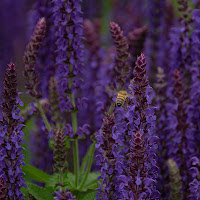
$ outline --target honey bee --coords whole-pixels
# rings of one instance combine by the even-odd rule
[[[119,91],[116,99],[116,106],[119,107],[123,106],[129,96],[128,92],[124,90],[120,90],[122,91]]]

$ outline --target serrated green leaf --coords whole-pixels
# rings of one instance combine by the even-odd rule
[[[97,191],[92,191],[88,192],[76,192],[75,197],[76,195],[76,200],[94,200],[95,198],[95,194],[96,196]]]
[[[68,189],[70,189],[72,191],[76,190],[75,183],[75,176],[70,172],[66,172],[63,177],[64,181],[64,185],[68,187]]]
[[[51,175],[49,175],[44,172],[43,171],[36,168],[32,166],[27,164],[26,166],[22,166],[22,170],[26,175],[27,176],[31,178],[32,180],[44,183],[48,182],[48,181],[51,177]]]
[[[55,187],[56,184],[59,183],[59,174],[57,173],[55,173],[52,175],[51,176],[48,181],[49,182],[46,182],[45,186],[48,187]]]
[[[42,188],[36,185],[31,183],[27,183],[27,188],[29,193],[37,200],[53,200],[53,196],[52,194],[54,191],[52,187],[50,187]]]

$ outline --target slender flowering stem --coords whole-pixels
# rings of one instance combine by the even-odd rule
[[[43,120],[48,131],[49,133],[51,129],[51,127],[49,123],[44,111],[38,99],[36,99],[36,102],[39,110],[41,114],[41,116]]]
[[[37,56],[39,50],[42,43],[43,39],[45,35],[46,27],[46,22],[45,18],[40,18],[37,23],[33,34],[29,43],[26,48],[26,50],[24,54],[24,60],[25,66],[24,75],[27,81],[25,86],[28,92],[36,101],[42,117],[46,126],[46,127],[49,132],[51,128],[49,123],[46,117],[42,107],[38,99],[42,97],[42,92],[40,88],[39,87],[40,82],[38,79],[38,73],[37,73],[35,68],[38,57]]]
[[[76,138],[73,144],[74,163],[74,167],[75,181],[75,186],[77,187],[79,183],[78,184],[79,178],[79,155],[78,142],[78,138]],[[71,112],[72,126],[72,128],[75,135],[77,132],[78,126],[77,119],[77,115],[76,111],[77,110]],[[70,100],[72,104],[73,108],[76,108],[75,99],[74,95],[75,94],[71,93],[68,95],[70,96]],[[70,91],[72,89],[73,81],[73,77],[69,77],[69,87]],[[73,69],[71,64],[69,64],[69,67],[70,73],[73,73]],[[67,53],[69,54],[68,56],[70,57],[70,52]]]
[[[55,22],[57,30],[56,34],[57,38],[56,44],[57,46],[57,57],[56,62],[58,66],[57,72],[58,90],[60,94],[60,99],[59,106],[62,111],[71,111],[71,116],[72,126],[74,137],[73,145],[74,161],[75,187],[79,186],[78,185],[79,175],[79,161],[78,138],[77,134],[78,128],[77,117],[77,113],[79,105],[77,102],[75,97],[76,91],[80,86],[80,81],[77,75],[81,70],[82,64],[82,47],[83,49],[82,40],[82,24],[81,9],[80,0],[77,1],[73,0],[69,1],[65,0],[54,0],[54,12]]]
[[[82,182],[81,183],[78,189],[81,190],[84,185],[84,184],[86,181],[89,173],[91,169],[93,158],[95,150],[96,141],[94,141],[92,145],[91,155],[90,153],[90,155],[88,164],[87,169],[85,173],[85,175]]]

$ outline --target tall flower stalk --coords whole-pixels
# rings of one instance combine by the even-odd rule
[[[181,73],[177,68],[174,72],[174,81],[173,90],[174,100],[172,105],[171,103],[171,110],[168,111],[169,125],[168,124],[169,132],[169,137],[167,141],[168,153],[168,157],[173,158],[176,162],[180,170],[180,174],[182,178],[183,182],[183,199],[187,199],[189,195],[189,182],[191,182],[192,177],[189,170],[189,162],[195,154],[196,150],[195,149],[194,134],[192,130],[192,125],[189,120],[187,109],[187,100],[186,96],[187,96],[185,87]]]
[[[110,25],[110,30],[115,44],[117,53],[116,52],[115,61],[115,65],[114,69],[116,82],[119,84],[113,87],[116,87],[114,88],[121,87],[118,89],[120,89],[125,85],[126,81],[126,77],[130,72],[130,67],[128,63],[128,62],[130,59],[130,55],[128,52],[128,48],[129,48],[127,39],[123,36],[123,32],[119,26],[119,25],[114,22],[111,22]]]
[[[113,138],[114,129],[115,129],[114,113],[113,112],[110,116],[107,112],[103,120],[102,128],[96,137],[97,141],[96,148],[97,148],[99,152],[97,156],[99,160],[98,164],[101,166],[101,175],[102,176],[98,177],[103,179],[103,184],[100,184],[99,190],[96,196],[96,200],[105,199],[111,200],[116,197],[117,190],[116,187],[116,177],[117,173],[116,166],[116,152],[115,148],[116,146],[115,141]]]
[[[25,66],[24,75],[26,79],[25,89],[26,88],[27,89],[27,93],[29,93],[35,100],[37,104],[39,110],[46,126],[47,129],[50,133],[51,128],[43,109],[39,101],[39,100],[42,96],[42,91],[39,85],[40,85],[39,76],[38,72],[36,72],[36,63],[38,58],[37,55],[42,42],[45,35],[46,27],[46,22],[45,18],[40,18],[37,23],[30,41],[26,48],[26,50],[24,54],[24,60]]]
[[[155,99],[156,106],[157,108],[155,113],[157,118],[156,123],[156,131],[159,136],[158,150],[157,153],[158,157],[159,175],[157,185],[161,194],[162,198],[168,198],[168,191],[169,189],[167,184],[168,182],[169,177],[168,177],[166,161],[168,159],[167,154],[167,152],[168,148],[166,144],[169,139],[169,133],[167,119],[167,108],[166,104],[169,100],[169,99],[166,94],[167,87],[168,85],[166,81],[166,76],[163,68],[159,67],[158,68],[158,72],[156,76],[157,80],[156,84],[155,85],[156,94]]]
[[[58,0],[54,0],[54,21],[56,25],[56,36],[57,54],[56,63],[58,67],[56,74],[58,83],[58,89],[60,96],[60,102],[59,104],[61,111],[70,111],[71,113],[72,128],[74,135],[75,139],[73,143],[74,159],[75,186],[78,187],[79,167],[79,162],[78,143],[77,132],[78,128],[77,117],[77,112],[81,105],[81,99],[75,98],[76,93],[78,88],[80,88],[81,82],[80,78],[78,77],[78,73],[80,73],[83,59],[82,56],[82,47],[83,49],[82,40],[82,24],[81,9],[80,0],[76,1],[74,0],[68,1]]]
[[[45,35],[46,25],[46,23],[45,18],[41,18],[36,25],[34,32],[32,36],[29,44],[27,45],[26,50],[24,54],[24,58],[25,68],[24,75],[27,81],[26,82],[25,88],[26,88],[28,93],[33,97],[37,99],[41,98],[42,96],[42,92],[40,88],[38,87],[40,82],[39,82],[38,78],[38,74],[35,69],[37,60],[37,55],[43,39]]]
[[[135,97],[129,97],[132,98],[132,102],[128,108],[126,115],[128,122],[128,133],[126,136],[126,140],[130,137],[129,143],[128,160],[128,168],[126,172],[127,176],[127,184],[124,185],[123,193],[125,194],[124,199],[136,199],[157,198],[159,194],[154,185],[157,177],[156,155],[155,152],[157,146],[156,142],[157,138],[154,133],[155,120],[154,109],[150,104],[151,102],[151,98],[148,93],[151,88],[150,88],[146,74],[146,62],[145,55],[142,53],[137,59],[135,68],[134,69],[134,73],[135,77],[131,81],[130,85],[131,93]]]
[[[22,138],[24,134],[21,129],[24,125],[19,123],[24,119],[18,116],[19,112],[18,105],[22,105],[18,97],[17,84],[17,80],[16,67],[14,63],[10,63],[6,71],[4,84],[3,97],[3,102],[1,106],[3,118],[1,122],[0,141],[0,174],[1,180],[3,177],[4,183],[7,187],[7,198],[10,200],[14,200],[23,199],[23,194],[20,189],[22,187],[26,187],[25,182],[23,177],[24,173],[22,171],[20,167],[26,164],[21,160],[25,158],[21,151],[24,148],[20,144],[25,142]]]
[[[128,51],[129,48],[127,39],[123,34],[123,32],[119,26],[119,25],[114,22],[111,22],[110,25],[110,29],[114,42],[116,49],[115,61],[114,66],[112,71],[113,71],[111,79],[112,79],[110,83],[109,84],[109,88],[114,91],[118,92],[124,88],[126,84],[128,75],[130,72],[129,59],[130,61],[130,55]],[[114,103],[111,104],[108,114],[109,113],[110,114],[113,112],[114,108]]]

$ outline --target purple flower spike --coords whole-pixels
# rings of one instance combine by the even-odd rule
[[[3,97],[3,102],[1,106],[2,110],[2,121],[0,121],[1,126],[0,128],[2,133],[0,137],[0,176],[5,183],[7,189],[7,193],[8,199],[12,199],[16,200],[19,199],[23,199],[23,194],[20,190],[21,187],[26,187],[25,182],[23,178],[23,173],[20,169],[20,166],[26,164],[21,160],[25,158],[21,152],[22,148],[20,144],[24,142],[22,138],[23,134],[21,130],[23,126],[17,124],[21,122],[18,116],[16,111],[19,104],[18,98],[17,83],[16,65],[10,62],[6,71],[4,84]],[[13,119],[13,112],[15,112],[15,116]]]
[[[130,55],[128,52],[129,47],[128,44],[127,38],[123,36],[123,32],[119,26],[119,25],[114,22],[111,22],[110,25],[110,29],[116,48],[116,50],[117,52],[115,60],[116,59],[114,70],[116,74],[115,78],[119,84],[123,85],[126,81],[126,77],[130,72],[130,68],[128,62],[130,59]]]
[[[45,18],[41,18],[36,25],[34,32],[31,38],[29,43],[26,48],[26,52],[24,54],[24,58],[25,68],[24,75],[27,80],[25,87],[26,87],[27,91],[32,97],[39,98],[42,96],[42,93],[38,86],[40,82],[38,79],[38,74],[35,70],[35,67],[37,59],[37,55],[43,39],[45,35],[46,27],[46,23]]]
[[[74,0],[70,1],[62,0],[53,0],[54,6],[53,14],[54,18],[54,22],[56,31],[55,32],[57,52],[56,65],[57,63],[58,68],[56,72],[56,77],[58,84],[58,90],[60,94],[60,101],[59,106],[61,111],[70,110],[77,111],[79,107],[81,101],[77,101],[75,106],[75,102],[71,102],[70,97],[73,94],[77,93],[77,90],[82,86],[82,80],[78,76],[80,72],[82,72],[83,53],[82,34],[83,30],[82,25],[83,20],[81,16],[81,8],[80,4],[81,0]]]
[[[134,101],[130,101],[129,104],[126,115],[127,117],[129,127],[128,134],[123,133],[128,144],[126,144],[129,149],[126,156],[127,168],[126,172],[128,181],[128,186],[124,186],[121,193],[125,194],[122,199],[154,199],[159,198],[159,192],[155,189],[155,184],[157,176],[156,155],[157,144],[158,137],[154,133],[155,121],[154,108],[150,104],[152,98],[149,94],[151,88],[148,83],[148,79],[146,75],[146,61],[145,56],[142,52],[141,55],[137,58],[136,65],[134,69],[134,79],[131,80],[130,86],[132,95],[130,97]],[[128,194],[123,192],[129,192]]]
[[[96,200],[102,199],[112,199],[117,196],[116,195],[117,191],[116,186],[116,182],[117,168],[116,170],[117,164],[117,160],[116,159],[117,155],[114,147],[116,146],[115,141],[113,138],[113,130],[115,123],[114,118],[114,114],[109,115],[105,113],[105,116],[103,120],[102,131],[103,132],[100,131],[96,137],[97,141],[96,148],[98,148],[99,152],[97,156],[99,160],[99,164],[101,167],[101,175],[99,178],[103,179],[103,185],[100,185],[99,190],[96,196]]]
[[[180,70],[176,69],[173,74],[174,78],[174,82],[172,90],[174,98],[171,104],[171,108],[168,112],[168,121],[169,119],[168,127],[169,133],[167,137],[167,143],[166,143],[168,151],[167,152],[169,158],[173,158],[176,162],[179,168],[180,172],[183,182],[183,189],[182,189],[184,197],[189,198],[190,191],[189,190],[189,183],[193,180],[192,175],[190,171],[189,161],[195,156],[196,152],[196,148],[194,134],[192,125],[189,119],[187,110],[188,110],[187,88],[183,79]]]
[[[53,151],[54,168],[54,172],[61,172],[63,173],[64,166],[66,161],[66,149],[65,147],[66,139],[64,131],[61,128],[57,130],[54,137],[54,141],[53,145],[54,147],[53,149],[54,153]]]

